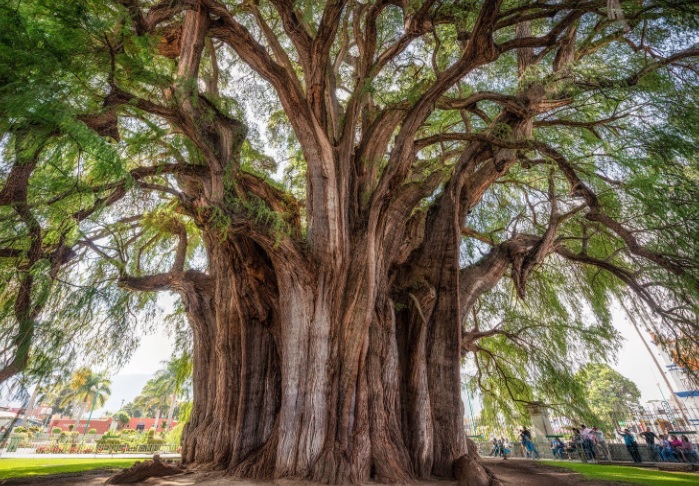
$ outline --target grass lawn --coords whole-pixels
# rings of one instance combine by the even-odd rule
[[[696,486],[699,482],[699,474],[666,472],[648,469],[625,466],[586,464],[556,461],[542,461],[543,464],[565,468],[577,472],[590,479],[624,482],[632,484],[654,486]]]
[[[135,461],[144,459],[92,459],[88,458],[82,459],[38,459],[0,459],[0,479],[17,478],[51,474],[79,472],[84,471],[103,468],[129,468]]]

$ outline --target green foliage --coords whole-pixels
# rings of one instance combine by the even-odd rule
[[[171,274],[183,234],[187,234],[183,271],[207,271],[209,245],[233,243],[241,233],[255,233],[276,252],[286,243],[303,251],[314,247],[309,235],[311,193],[311,150],[299,141],[300,126],[260,73],[229,52],[219,56],[220,93],[196,91],[215,70],[210,55],[203,56],[199,79],[178,78],[177,63],[158,53],[159,36],[138,34],[123,2],[88,0],[25,0],[0,4],[0,173],[5,187],[11,167],[35,162],[25,203],[40,228],[40,253],[29,259],[35,233],[13,204],[0,206],[0,242],[11,258],[0,258],[0,347],[30,358],[25,373],[38,378],[53,369],[71,370],[77,360],[117,366],[129,358],[139,331],[150,330],[159,316],[154,286],[140,292],[129,291],[129,280]],[[551,225],[554,200],[562,214],[551,250],[516,289],[514,265],[510,264],[503,280],[479,299],[463,330],[499,331],[478,341],[466,361],[472,372],[468,387],[482,391],[489,409],[521,421],[525,402],[544,400],[581,418],[592,413],[581,398],[586,391],[574,374],[591,359],[598,362],[613,354],[618,337],[611,325],[610,304],[614,298],[628,299],[627,286],[660,316],[651,323],[658,342],[676,350],[679,361],[696,354],[699,289],[699,83],[695,57],[649,69],[657,58],[695,44],[699,14],[693,2],[661,2],[650,8],[624,3],[625,14],[643,16],[626,27],[599,17],[592,7],[576,21],[578,57],[563,70],[553,70],[559,46],[536,50],[542,61],[520,73],[515,49],[471,70],[426,104],[435,108],[418,120],[417,140],[449,135],[418,150],[408,141],[415,158],[403,187],[393,187],[386,201],[435,175],[440,187],[410,207],[412,216],[434,215],[462,155],[479,143],[477,153],[504,155],[496,142],[529,140],[532,144],[504,154],[515,162],[501,170],[487,158],[464,177],[470,181],[495,165],[497,180],[474,189],[480,196],[465,213],[460,265],[471,266],[496,246],[522,236],[540,238]],[[333,126],[325,141],[339,161],[340,131],[352,134],[347,152],[358,156],[370,141],[362,139],[381,114],[397,109],[405,114],[460,61],[466,36],[474,29],[482,1],[435,2],[430,13],[439,19],[381,68],[358,77],[359,47],[342,43],[359,35],[349,5],[341,21],[345,29],[330,47],[336,77],[329,82],[332,114],[313,118],[314,131]],[[186,313],[182,304],[165,322],[178,334],[183,358],[150,380],[136,401],[123,411],[134,417],[163,415],[187,390],[192,335],[181,324]],[[353,217],[352,231],[364,228],[373,192],[399,142],[397,125],[386,151],[369,160],[346,159],[336,167],[348,199],[331,210]],[[201,140],[216,119],[238,117],[248,134],[231,160],[223,160],[223,196],[210,199],[211,147]],[[420,2],[404,2],[405,13],[390,1],[376,18],[377,57],[405,38],[407,16],[420,10]],[[636,245],[595,219],[591,206],[552,159],[531,148],[535,142],[556,148],[598,200],[598,210],[629,228]],[[109,393],[107,380],[96,375],[46,394],[66,411],[70,403],[101,404]],[[196,137],[183,128],[168,113],[186,102],[205,109],[195,122]],[[544,92],[546,105],[526,129],[511,121],[530,110],[530,89]],[[302,1],[295,4],[302,21],[314,27],[322,16],[323,2]],[[17,313],[18,289],[29,280],[34,318],[21,320]],[[303,76],[302,61],[273,21],[293,75]],[[543,16],[530,23],[532,35],[544,38],[561,16]],[[86,116],[114,116],[109,135],[90,128]],[[498,95],[454,110],[448,104],[480,92]],[[500,47],[513,39],[515,28],[508,22],[493,35]],[[174,165],[210,174],[201,178],[168,173]],[[345,131],[345,110],[355,101],[363,107]],[[269,2],[254,2],[266,18],[277,19]],[[251,176],[278,199],[243,184]],[[129,102],[112,105],[118,88],[133,97]],[[525,9],[531,2],[509,1],[504,9]],[[466,136],[490,136],[496,143],[468,141]],[[74,255],[62,265],[53,266],[62,251]],[[158,104],[160,110],[146,110],[140,100]],[[354,186],[364,177],[374,177],[362,189]],[[354,215],[349,199],[361,202]],[[638,247],[661,258],[639,255]],[[389,240],[404,237],[402,226]],[[146,179],[137,171],[153,169]]]
[[[91,370],[87,368],[82,368],[73,373],[69,386],[70,390],[69,394],[65,397],[64,401],[77,401],[85,404],[87,410],[94,405],[102,407],[111,393],[110,385],[112,381],[104,375],[95,373]]]
[[[587,400],[591,409],[596,416],[600,418],[608,430],[613,430],[620,417],[628,416],[641,407],[639,402],[641,394],[636,384],[605,364],[590,363],[577,372],[576,379],[585,387]]]
[[[165,367],[156,372],[155,376],[148,381],[134,401],[135,406],[139,407],[152,417],[159,415],[163,418],[167,417],[170,408],[174,407],[177,398],[189,393],[193,363],[191,355],[184,353],[178,356],[173,356],[170,360],[161,362]]]
[[[166,443],[171,444],[181,444],[182,435],[184,427],[189,420],[192,409],[192,402],[190,401],[179,404],[178,424],[169,431],[166,436]]]
[[[122,410],[113,415],[113,419],[115,419],[119,424],[122,427],[128,424],[131,418],[129,414],[126,411]]]
[[[570,417],[584,419],[593,417],[586,399],[586,389],[576,378],[576,369],[591,358],[608,356],[619,343],[619,336],[605,314],[603,319],[590,322],[586,309],[588,300],[583,293],[586,286],[583,280],[567,278],[563,275],[576,275],[575,266],[548,272],[541,272],[531,277],[528,291],[537,298],[522,301],[516,298],[511,282],[502,281],[492,292],[481,297],[476,308],[475,322],[482,328],[497,328],[499,333],[478,341],[479,350],[466,360],[470,375],[465,385],[473,392],[481,393],[484,407],[483,420],[490,421],[499,416],[509,425],[528,423],[527,403],[541,401],[552,406],[555,411]]]

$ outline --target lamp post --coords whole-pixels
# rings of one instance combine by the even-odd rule
[[[471,424],[473,431],[473,436],[477,435],[477,431],[474,417],[473,410],[470,397],[470,394],[467,390],[466,394],[468,402],[470,412],[471,420]]]

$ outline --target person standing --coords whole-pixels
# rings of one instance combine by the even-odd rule
[[[645,431],[638,435],[643,437],[649,449],[651,457],[655,460],[660,459],[658,451],[655,442],[658,438],[658,437],[648,426]]]
[[[641,463],[642,459],[640,455],[637,442],[634,436],[627,427],[622,431],[617,430],[617,432],[623,439],[628,451],[632,458],[635,463]]]
[[[611,460],[611,456],[608,445],[606,441],[605,434],[595,426],[592,429],[593,436],[595,439],[596,452],[600,452],[601,450],[602,455],[605,460]]]
[[[596,458],[596,454],[594,448],[594,440],[595,440],[592,429],[581,423],[581,433],[584,451],[588,460],[594,462]]]
[[[533,457],[539,460],[540,456],[532,440],[531,432],[525,427],[523,427],[520,435],[522,443],[526,450],[527,458],[531,455],[535,456]]]

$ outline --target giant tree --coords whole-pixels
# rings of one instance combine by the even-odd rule
[[[91,1],[25,0],[3,8],[0,102],[5,158],[0,204],[3,314],[2,381],[31,363],[33,350],[62,349],[70,336],[100,336],[106,348],[119,345],[138,308],[151,308],[156,291],[177,294],[192,334],[194,406],[183,436],[183,462],[228,470],[245,477],[295,477],[333,483],[453,476],[453,462],[468,451],[462,424],[460,370],[463,356],[474,360],[483,386],[492,374],[507,378],[512,368],[497,349],[545,340],[563,351],[589,332],[613,338],[606,309],[610,298],[629,292],[656,315],[659,341],[696,342],[698,212],[697,207],[697,6],[669,0],[519,0],[329,1],[129,0]],[[539,303],[560,321],[570,314],[571,326],[550,327],[548,320],[518,319],[509,310],[512,300]],[[551,373],[541,373],[540,385],[552,387]]]

